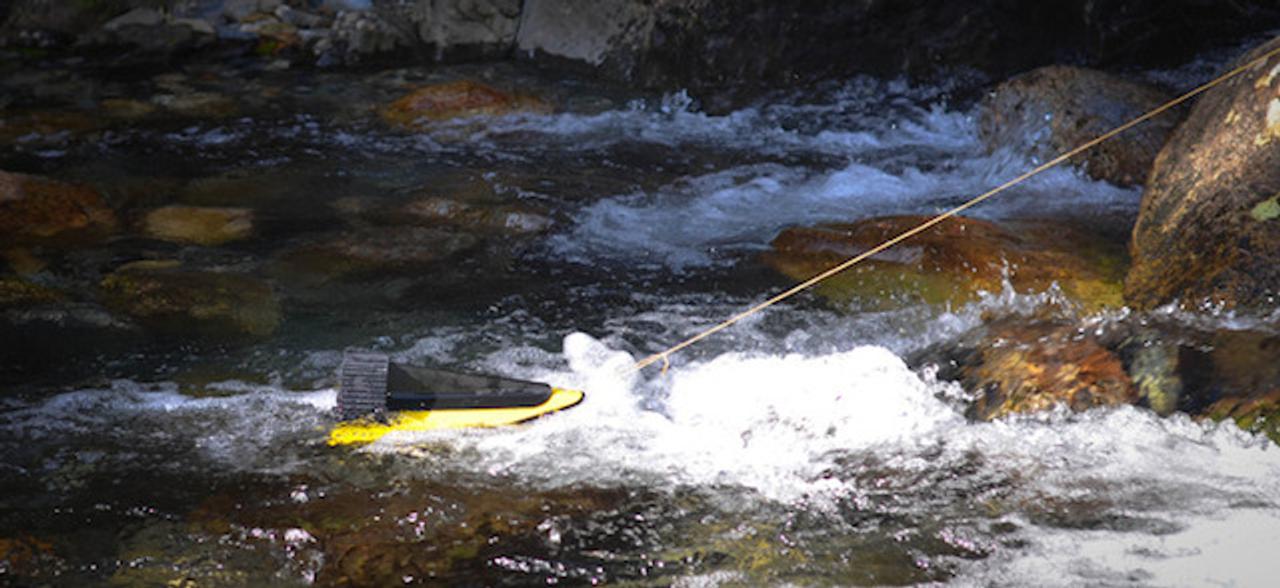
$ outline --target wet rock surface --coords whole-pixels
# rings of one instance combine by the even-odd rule
[[[426,86],[413,91],[381,110],[380,115],[390,125],[407,130],[420,130],[431,123],[458,118],[485,116],[498,116],[523,112],[546,112],[550,110],[549,105],[536,98],[508,93],[471,80],[460,80],[453,82]]]
[[[1134,308],[1148,309],[1177,300],[1192,307],[1204,302],[1265,312],[1274,309],[1280,293],[1280,267],[1274,262],[1280,254],[1280,220],[1273,205],[1280,190],[1280,74],[1280,57],[1273,56],[1265,63],[1204,94],[1159,154],[1144,194],[1131,245],[1134,262],[1125,284],[1125,301]],[[1241,59],[1247,60],[1280,46],[1280,40],[1272,40]]]
[[[989,325],[983,344],[976,348],[974,361],[959,361],[959,375],[966,389],[977,395],[968,413],[974,418],[988,420],[1013,414],[1043,412],[1061,404],[1075,411],[1134,403],[1140,398],[1119,357],[1094,339],[1078,331],[1073,325],[1044,322],[1025,324],[1015,320]]]
[[[282,320],[280,305],[270,284],[249,276],[226,272],[203,271],[183,267],[178,261],[142,261],[124,265],[105,277],[100,286],[107,305],[135,319],[149,329],[162,334],[182,336],[206,336],[228,340],[266,337],[274,333]]]
[[[278,260],[280,271],[286,275],[293,274],[309,275],[322,281],[383,275],[419,271],[476,246],[479,240],[467,234],[419,227],[376,227],[358,231],[333,235],[331,239],[285,251]]]
[[[211,246],[245,239],[251,236],[253,231],[253,212],[245,208],[231,208],[176,206],[169,206],[149,211],[142,221],[142,230],[147,236],[162,240]]]
[[[113,233],[117,227],[117,217],[98,192],[87,186],[71,184],[52,179],[0,171],[0,245],[52,245],[81,243],[99,241]]]
[[[983,101],[979,124],[981,138],[990,151],[1005,147],[1028,151],[1038,163],[1051,160],[1161,105],[1172,97],[1156,88],[1099,71],[1067,66],[1048,66],[1013,78],[996,86]],[[1093,178],[1125,186],[1144,184],[1157,154],[1179,119],[1175,111],[1144,123],[1074,158],[1070,163],[1079,166]]]
[[[832,299],[872,308],[918,300],[932,304],[960,304],[975,299],[979,292],[1000,292],[1006,279],[1018,292],[1044,291],[1056,283],[1067,297],[1092,310],[1120,304],[1119,290],[1124,260],[1120,252],[1084,231],[1052,223],[1023,222],[1002,226],[979,219],[959,218],[949,220],[889,250],[872,257],[817,286],[817,291]],[[924,222],[928,217],[903,216],[872,219],[850,224],[788,229],[775,238],[765,260],[772,267],[796,280],[806,279],[874,247]]]

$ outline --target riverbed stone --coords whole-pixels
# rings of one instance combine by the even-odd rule
[[[239,113],[239,105],[235,99],[225,95],[214,92],[198,91],[184,91],[177,93],[164,93],[151,96],[151,103],[179,116],[203,119],[214,119],[229,118]]]
[[[898,307],[903,303],[962,304],[976,299],[980,292],[1001,292],[1006,281],[1018,292],[1043,292],[1056,283],[1066,297],[1089,311],[1120,305],[1120,283],[1124,269],[1123,248],[1081,228],[1041,221],[998,224],[980,219],[952,218],[817,285],[814,291],[834,301],[871,309]],[[772,242],[773,250],[763,257],[767,264],[794,280],[805,280],[912,228],[929,219],[921,216],[892,216],[847,223],[792,228],[782,231]]]
[[[988,324],[985,337],[960,364],[959,371],[965,389],[975,392],[976,398],[967,413],[978,420],[989,420],[1013,414],[1041,412],[1062,404],[1076,412],[1098,407],[1132,404],[1139,400],[1139,396],[1119,356],[1105,347],[1097,338],[1069,323],[1046,321],[1029,322],[1017,317]]]
[[[21,142],[25,147],[30,148],[46,143],[57,143],[66,138],[87,133],[101,128],[101,121],[86,113],[74,110],[28,110],[5,112],[5,116],[0,121],[0,144],[10,145]]]
[[[1270,312],[1280,299],[1280,220],[1267,212],[1280,190],[1280,56],[1273,56],[1266,62],[1201,95],[1185,122],[1177,128],[1157,158],[1143,196],[1131,243],[1133,263],[1125,282],[1125,300],[1135,309],[1148,309],[1175,301],[1194,307],[1206,302],[1223,306]],[[1248,53],[1242,60],[1251,59],[1280,46],[1278,38]]]
[[[321,499],[293,500],[271,500],[265,508],[243,509],[233,507],[254,497],[229,495],[213,497],[189,516],[192,526],[215,536],[232,532],[238,528],[257,529],[256,542],[285,549],[283,537],[290,528],[294,537],[306,537],[294,548],[317,551],[323,563],[315,577],[316,584],[339,586],[379,586],[412,583],[466,583],[491,568],[490,560],[533,540],[537,546],[550,525],[561,525],[572,519],[584,519],[629,500],[627,490],[583,488],[540,490],[508,485],[497,486],[449,485],[416,481],[396,481],[390,489],[378,492],[377,500],[370,500],[369,490],[329,487]]]
[[[285,281],[324,282],[352,277],[382,276],[417,272],[434,266],[444,260],[475,247],[480,241],[474,236],[466,233],[419,227],[406,226],[402,227],[375,227],[359,229],[288,249],[276,258],[275,271]]]
[[[96,190],[84,185],[68,183],[44,177],[0,171],[0,245],[77,245],[98,242],[114,233],[118,224],[116,215]]]
[[[60,302],[66,299],[64,295],[56,290],[37,284],[16,275],[6,275],[0,274],[0,309],[17,308]]]
[[[248,275],[188,268],[176,261],[150,260],[130,263],[120,267],[103,279],[100,285],[102,296],[108,306],[135,319],[146,328],[165,335],[201,337],[205,336],[227,340],[268,337],[275,332],[282,320],[280,304],[270,284]]]
[[[379,111],[383,120],[393,127],[408,130],[421,130],[431,123],[464,117],[499,116],[524,112],[550,112],[550,105],[535,97],[509,93],[472,80],[458,80],[451,82],[428,85],[417,89]]]
[[[1013,78],[995,87],[982,102],[978,131],[988,150],[1011,148],[1030,154],[1037,162],[1048,161],[1161,105],[1172,97],[1155,87],[1108,73],[1079,67],[1055,65],[1037,69]],[[1179,120],[1175,113],[1166,113],[1105,142],[1070,160],[1093,178],[1124,186],[1140,185],[1145,181],[1156,155]]]
[[[252,235],[254,227],[254,215],[252,210],[245,208],[221,207],[203,207],[175,205],[154,209],[143,218],[143,232],[148,236],[160,240],[209,246],[213,246],[245,239]]]
[[[554,222],[549,216],[533,209],[514,205],[494,205],[488,206],[472,204],[462,200],[442,197],[427,197],[410,202],[399,209],[397,216],[403,222],[414,224],[420,223],[429,226],[442,225],[458,227],[485,234],[493,234],[513,237],[544,233],[554,226]]]

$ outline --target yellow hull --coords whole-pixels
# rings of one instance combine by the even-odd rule
[[[357,444],[373,442],[392,432],[399,431],[428,431],[432,430],[503,426],[524,422],[546,414],[574,406],[583,400],[584,394],[579,391],[554,388],[548,400],[536,406],[474,409],[448,409],[424,411],[407,411],[390,414],[386,423],[370,419],[361,419],[339,423],[330,433],[328,443],[332,446]]]

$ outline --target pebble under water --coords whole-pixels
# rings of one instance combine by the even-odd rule
[[[250,205],[260,216],[255,238],[210,248],[123,239],[61,262],[70,268],[157,256],[269,275],[279,250],[346,230],[353,207],[406,200],[426,188],[441,193],[479,189],[545,212],[555,226],[511,249],[495,248],[446,271],[324,286],[290,285],[282,330],[265,342],[211,347],[185,341],[99,342],[58,375],[37,365],[5,380],[13,390],[0,398],[0,582],[18,585],[463,585],[596,584],[700,586],[815,585],[1265,586],[1276,582],[1269,557],[1280,544],[1280,453],[1270,440],[1235,427],[1129,406],[1073,413],[1065,409],[976,423],[963,414],[972,394],[913,357],[954,340],[991,318],[1074,311],[1054,293],[990,292],[966,305],[932,306],[908,299],[875,311],[845,308],[806,294],[675,356],[670,370],[625,374],[625,367],[791,285],[758,261],[776,233],[787,226],[942,211],[1031,167],[1029,158],[1010,150],[984,151],[964,88],[862,78],[774,96],[725,114],[706,114],[686,94],[645,95],[503,66],[337,73],[271,72],[249,77],[211,66],[170,82],[236,97],[239,111],[221,118],[162,116],[104,128],[23,136],[0,153],[4,168],[111,186],[121,198],[147,198],[167,189],[204,205]],[[524,425],[500,429],[395,434],[358,449],[327,447],[337,365],[348,346],[382,349],[401,361],[535,379],[587,392],[583,405]],[[558,112],[443,123],[421,133],[390,132],[370,112],[409,85],[460,76],[496,78],[549,97]],[[979,218],[1131,223],[1141,195],[1061,167],[976,209]],[[1195,328],[1276,330],[1275,319],[1164,309],[1158,318]],[[1100,330],[1128,315],[1114,309],[1085,318]],[[1197,76],[1204,64],[1149,77]]]

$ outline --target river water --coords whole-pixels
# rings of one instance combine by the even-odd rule
[[[909,361],[923,350],[955,340],[990,316],[1031,314],[1056,295],[991,292],[969,306],[940,308],[905,302],[888,311],[858,312],[802,295],[674,357],[670,371],[623,375],[624,368],[789,285],[757,260],[782,227],[945,209],[1023,171],[1035,162],[1012,149],[987,153],[977,140],[975,94],[964,81],[934,85],[861,78],[773,96],[725,114],[705,114],[686,94],[647,95],[509,67],[338,73],[189,74],[190,82],[237,96],[242,111],[228,118],[162,118],[84,135],[30,137],[4,152],[9,167],[112,186],[138,178],[231,178],[250,188],[267,237],[224,247],[164,250],[189,260],[258,270],[280,244],[333,229],[333,201],[353,196],[396,199],[419,186],[479,179],[501,197],[545,209],[558,223],[495,265],[485,262],[445,279],[390,278],[295,298],[276,337],[246,347],[102,349],[88,362],[99,377],[8,394],[0,402],[0,537],[10,549],[0,582],[66,585],[256,585],[434,583],[465,585],[595,584],[708,586],[904,584],[1090,586],[1272,585],[1280,531],[1280,453],[1269,441],[1236,428],[1128,407],[972,422],[962,415],[970,392]],[[583,405],[524,425],[504,429],[398,434],[359,449],[326,447],[335,371],[347,346],[384,349],[397,360],[531,378],[586,391]],[[443,124],[423,133],[389,132],[369,112],[409,84],[461,76],[490,76],[550,97],[558,112]],[[979,208],[974,215],[989,219],[1082,218],[1131,223],[1141,194],[1058,168]],[[1165,310],[1167,321],[1269,329],[1267,320]],[[1185,84],[1218,65],[1215,61],[1148,75]],[[214,373],[195,395],[178,375],[198,369]],[[109,246],[120,259],[157,246],[126,240]],[[1125,311],[1085,318],[1102,328]]]

